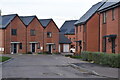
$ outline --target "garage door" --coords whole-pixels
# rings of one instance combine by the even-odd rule
[[[63,52],[69,52],[69,44],[64,44],[63,47]]]

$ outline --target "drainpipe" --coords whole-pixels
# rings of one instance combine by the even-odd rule
[[[11,32],[11,28],[12,30],[11,25],[11,20],[10,23],[10,52],[12,55],[13,51],[12,53],[11,41],[11,36],[12,38]]]
[[[26,54],[28,49],[27,48],[28,44],[27,43],[28,43],[27,36],[27,26],[24,27],[26,27]]]
[[[99,17],[99,25],[98,28],[99,26],[98,38],[98,52],[100,52],[100,13],[97,13]]]
[[[44,28],[43,30],[43,53],[44,51]]]

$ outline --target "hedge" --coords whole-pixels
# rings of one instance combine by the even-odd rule
[[[111,67],[113,67],[120,68],[120,54],[111,54],[96,52],[83,52],[82,51],[81,56],[84,61],[93,61],[93,62],[98,64],[107,65]]]

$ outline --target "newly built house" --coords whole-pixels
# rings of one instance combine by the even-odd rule
[[[26,46],[27,48],[26,43],[26,27],[22,21],[17,14],[12,14],[10,15],[6,15],[2,16],[2,26],[0,27],[1,39],[2,41],[0,42],[1,46],[4,50],[3,49],[2,53],[26,53]]]
[[[17,53],[27,53],[29,52],[34,53],[47,52],[51,53],[55,53],[59,52],[59,29],[53,20],[54,19],[40,19],[40,20],[35,16],[19,16],[16,14],[13,14],[9,15],[4,15],[0,17],[1,22],[2,22],[0,26],[0,53],[10,54],[10,53],[14,54]]]
[[[27,52],[38,53],[39,52],[43,52],[43,48],[42,50],[43,44],[43,28],[41,24],[36,16],[20,16],[21,21],[22,20],[26,27],[26,40],[27,44],[26,42],[27,49],[26,47],[27,51]]]
[[[76,53],[80,53],[82,51],[87,51],[98,52],[99,50],[99,36],[100,38],[99,31],[99,23],[100,25],[99,19],[100,21],[99,14],[98,15],[97,10],[103,6],[104,2],[100,2],[94,5],[80,18],[75,24],[76,28],[75,26],[76,40]]]
[[[106,1],[100,2],[92,6],[79,20],[75,23],[76,29],[75,28],[76,40],[76,53],[81,53],[81,51],[85,51],[98,52],[115,53],[120,53],[120,32],[119,34],[120,30],[120,0],[112,1],[113,0],[108,0]]]
[[[53,20],[54,19],[39,19],[39,20],[42,25],[44,29],[43,30],[44,34],[43,32],[43,43],[44,47],[43,45],[43,49],[46,53],[46,51],[50,53],[57,53],[59,50],[59,29],[56,24]]]
[[[98,13],[100,14],[100,50],[101,52],[112,53],[120,53],[120,0],[116,0],[113,2],[110,1],[112,0],[109,0],[100,8]]]

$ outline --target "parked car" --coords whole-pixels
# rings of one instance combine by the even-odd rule
[[[70,51],[71,53],[75,53],[75,48],[71,48]]]

